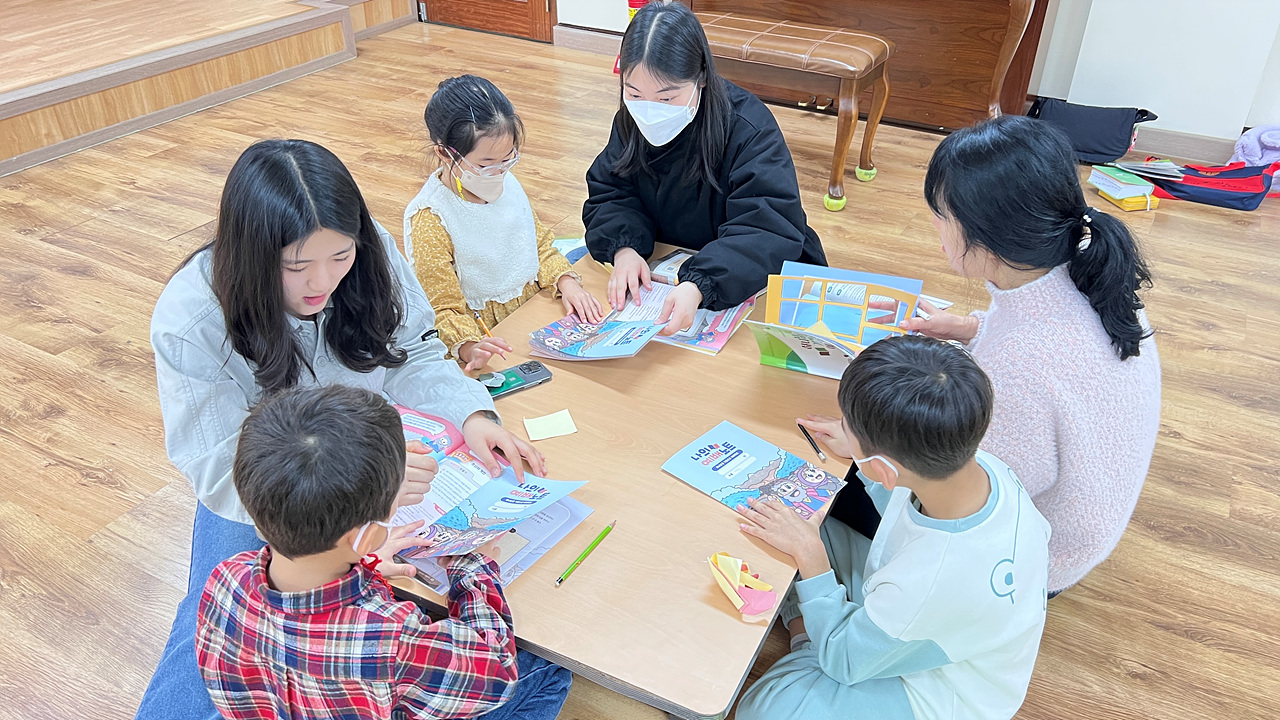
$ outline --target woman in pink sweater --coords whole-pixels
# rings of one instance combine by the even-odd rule
[[[1132,235],[1121,221],[1086,205],[1069,140],[1051,125],[1021,116],[1004,116],[958,131],[943,140],[933,155],[925,179],[925,193],[949,263],[961,275],[985,280],[992,299],[988,309],[960,317],[920,303],[930,317],[909,319],[903,326],[930,336],[963,342],[991,379],[995,390],[993,420],[981,447],[1010,464],[1051,526],[1049,590],[1053,595],[1075,584],[1112,552],[1129,521],[1147,473],[1159,425],[1161,368],[1138,290],[1150,285],[1150,274]],[[831,511],[834,517],[849,516],[848,501]],[[805,423],[826,436],[825,422]]]

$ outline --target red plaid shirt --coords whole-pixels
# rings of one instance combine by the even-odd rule
[[[197,662],[215,704],[226,718],[249,720],[270,719],[466,718],[492,711],[510,697],[517,679],[516,647],[510,612],[499,586],[497,566],[477,554],[455,558],[449,568],[449,618],[435,624],[412,603],[393,600],[380,574],[357,565],[344,577],[310,591],[283,593],[269,588],[266,571],[271,551],[244,552],[220,564],[209,578],[200,603],[196,642]]]

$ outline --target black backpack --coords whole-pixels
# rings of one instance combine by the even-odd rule
[[[1103,163],[1115,161],[1131,149],[1136,138],[1136,124],[1157,119],[1157,115],[1145,109],[1131,108],[1106,108],[1072,104],[1059,99],[1038,97],[1028,112],[1028,116],[1050,122],[1066,132],[1070,138],[1079,161],[1090,163]]]

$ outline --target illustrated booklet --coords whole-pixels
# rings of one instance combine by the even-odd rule
[[[729,422],[725,421],[672,456],[661,469],[734,510],[753,498],[758,500],[777,499],[807,519],[828,503],[845,484],[843,480],[810,463],[751,434]]]
[[[739,305],[722,311],[698,310],[690,329],[668,337],[657,336],[664,326],[656,323],[661,314],[663,303],[674,287],[655,281],[649,290],[641,289],[641,304],[637,305],[628,297],[628,303],[622,310],[612,311],[600,324],[585,323],[573,313],[531,334],[531,355],[547,358],[576,361],[614,359],[633,356],[652,340],[714,355],[723,348],[754,307],[755,299],[751,298]]]
[[[391,522],[397,526],[423,519],[427,524],[417,533],[425,545],[400,554],[410,561],[471,552],[523,524],[566,499],[569,494],[586,483],[551,480],[525,472],[523,483],[517,481],[511,467],[504,463],[503,474],[492,478],[486,467],[469,451],[459,430],[445,420],[398,406],[406,441],[418,440],[431,449],[439,464],[439,468],[422,502],[398,509]],[[425,563],[414,562],[421,568]]]
[[[915,314],[923,286],[920,280],[789,262],[784,263],[781,275],[769,276],[765,322],[747,321],[760,349],[762,364],[838,379],[849,362],[863,348],[885,337],[907,333],[898,324]]]
[[[700,309],[696,311],[695,318],[689,329],[670,336],[655,336],[656,341],[701,352],[705,354],[715,355],[721,350],[754,309],[756,301],[753,297],[734,307],[719,311]],[[655,281],[649,290],[641,289],[641,303],[639,307],[630,301],[624,309],[613,314],[618,320],[655,322],[660,317],[663,304],[675,287]]]

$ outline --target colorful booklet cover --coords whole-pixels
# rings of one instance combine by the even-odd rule
[[[615,318],[616,312],[610,314],[602,323],[593,324],[580,320],[574,313],[530,334],[531,354],[543,358],[578,361],[625,358],[633,356],[660,332],[663,326],[654,324],[653,320],[622,321]]]
[[[828,337],[859,350],[885,337],[907,333],[898,324],[914,315],[923,283],[917,280],[812,266],[802,267],[807,275],[777,275],[769,277],[766,322],[808,331],[816,335]]]
[[[761,364],[839,380],[849,362],[856,356],[856,350],[846,346],[836,340],[799,329],[747,320],[746,324],[755,338],[761,354]]]
[[[502,534],[477,549],[498,563],[501,583],[508,586],[565,537],[593,512],[592,508],[570,497],[566,497],[523,522],[512,530]],[[448,587],[447,571],[423,549],[416,548],[400,554],[400,558],[412,564],[419,570],[418,579],[434,589]]]
[[[511,467],[504,465],[504,472],[496,478],[491,477],[486,467],[470,453],[458,429],[447,421],[399,406],[406,441],[419,440],[433,449],[439,460],[439,469],[424,500],[416,505],[399,508],[391,521],[396,526],[424,519],[427,523],[418,534],[425,544],[413,552],[418,558],[462,554],[471,552],[555,504],[586,483],[550,480],[526,472],[523,483],[518,482]]]
[[[662,465],[663,470],[732,509],[746,504],[750,498],[780,500],[804,518],[809,518],[831,500],[844,484],[843,480],[800,458],[754,436],[726,420],[687,446]]]
[[[720,311],[698,310],[689,329],[670,336],[655,336],[656,341],[690,349],[712,355],[717,354],[726,344],[755,306],[755,298],[751,298],[735,307]],[[612,318],[624,321],[639,321],[656,322],[661,314],[663,304],[674,288],[663,283],[653,283],[650,290],[641,289],[641,304],[628,303],[623,309],[612,314]]]

